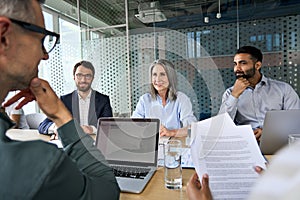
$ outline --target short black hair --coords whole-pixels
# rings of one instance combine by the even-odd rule
[[[257,48],[252,46],[242,46],[244,47],[240,47],[236,52],[235,55],[238,54],[243,53],[250,54],[252,58],[255,62],[258,61],[262,62],[263,58],[262,52]]]
[[[82,65],[83,66],[86,68],[90,69],[92,72],[94,77],[95,73],[95,71],[94,67],[91,62],[87,61],[81,61],[77,63],[76,63],[73,69],[73,75],[75,75],[75,73],[78,67]]]

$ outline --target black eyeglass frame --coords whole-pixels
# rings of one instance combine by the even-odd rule
[[[41,27],[30,23],[14,19],[10,18],[9,18],[12,22],[18,25],[27,30],[34,32],[40,33],[45,35],[42,40],[42,42],[43,50],[46,51],[45,47],[44,46],[44,40],[47,35],[52,36],[57,38],[55,42],[55,43],[51,49],[47,52],[45,53],[50,53],[54,48],[59,41],[60,37],[60,35],[54,32],[49,31],[44,28]]]
[[[90,80],[94,78],[95,77],[91,74],[86,74],[78,73],[74,75],[78,78],[76,79],[80,79],[85,78],[85,79]]]

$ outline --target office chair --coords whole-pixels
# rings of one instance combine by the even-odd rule
[[[46,115],[42,113],[33,113],[25,115],[26,120],[28,125],[30,129],[38,129],[39,124],[46,118]]]

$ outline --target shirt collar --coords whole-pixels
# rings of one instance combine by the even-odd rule
[[[86,99],[83,99],[79,94],[79,92],[77,92],[79,100],[84,100],[85,101],[90,99],[91,97],[92,90],[90,90],[88,95],[87,95]]]
[[[263,74],[261,80],[257,85],[264,86],[262,85],[267,85],[268,81],[268,80]]]
[[[157,93],[156,97],[159,102],[162,103],[162,99]],[[168,103],[170,101],[169,98],[167,98],[166,103]]]
[[[261,87],[265,85],[267,85],[268,81],[268,79],[262,74],[261,80],[256,84],[255,88],[257,88]],[[254,88],[253,88],[249,86],[248,85],[247,89],[254,90]]]
[[[267,85],[268,81],[268,80],[263,74],[262,77],[260,81],[260,82],[257,83],[255,87],[255,88],[249,87],[247,87],[248,89],[255,90],[253,89],[258,88],[262,87],[266,85]]]

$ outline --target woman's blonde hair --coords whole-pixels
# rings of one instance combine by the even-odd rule
[[[174,66],[170,61],[163,59],[157,59],[159,60],[155,60],[150,66],[150,71],[149,69],[150,75],[150,82],[151,80],[150,89],[151,98],[156,99],[156,94],[157,96],[158,92],[154,87],[152,83],[152,73],[154,66],[159,64],[160,65],[163,67],[167,75],[167,77],[169,81],[169,85],[167,93],[167,98],[172,101],[175,101],[177,97],[176,95],[177,91],[177,77]]]

